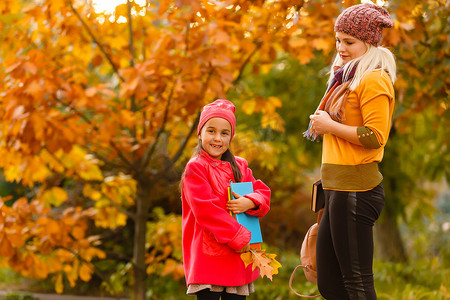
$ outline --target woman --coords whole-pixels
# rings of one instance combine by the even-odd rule
[[[339,15],[335,24],[337,55],[332,66],[327,90],[315,114],[310,116],[310,125],[304,136],[315,141],[319,135],[323,136],[321,175],[325,196],[325,207],[317,238],[317,261],[318,289],[325,299],[376,299],[373,278],[373,225],[378,218],[384,205],[384,192],[381,183],[383,177],[378,169],[378,164],[383,158],[383,150],[388,138],[394,105],[394,91],[393,86],[396,76],[396,68],[394,56],[389,50],[380,46],[383,28],[388,28],[393,26],[389,13],[383,8],[373,4],[360,4],[348,8]]]

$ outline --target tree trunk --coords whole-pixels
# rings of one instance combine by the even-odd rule
[[[135,222],[133,251],[134,273],[134,300],[145,300],[146,288],[145,253],[146,229],[146,224],[148,216],[149,205],[148,196],[149,194],[148,189],[142,182],[138,181],[138,195],[136,201],[136,209]]]
[[[377,258],[384,261],[399,262],[407,262],[407,257],[396,220],[389,207],[389,205],[385,205],[380,219],[376,222],[374,234],[375,238],[375,254]]]

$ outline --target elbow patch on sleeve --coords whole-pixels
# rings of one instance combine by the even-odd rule
[[[376,149],[381,147],[381,146],[374,132],[370,129],[366,127],[358,127],[357,129],[357,133],[359,141],[360,141],[364,148],[372,149]]]

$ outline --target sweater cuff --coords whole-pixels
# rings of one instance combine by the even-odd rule
[[[227,243],[228,246],[237,251],[241,250],[244,246],[250,242],[251,238],[251,232],[243,226],[241,224],[240,228],[236,234],[231,241]]]
[[[377,149],[381,147],[381,146],[376,136],[372,130],[366,127],[358,127],[357,130],[357,135],[360,142],[363,146],[364,148],[371,149]]]

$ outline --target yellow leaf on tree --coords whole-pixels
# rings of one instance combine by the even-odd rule
[[[124,126],[126,127],[130,127],[130,128],[135,125],[136,121],[136,117],[135,117],[134,113],[128,110],[121,110],[119,114],[120,123]]]
[[[251,100],[245,101],[242,106],[242,108],[241,108],[243,112],[249,115],[251,115],[255,110],[256,105],[256,101],[253,99]]]
[[[312,49],[308,48],[302,48],[302,49],[297,56],[298,59],[302,65],[309,63],[314,57],[314,53],[313,53]]]
[[[84,238],[85,234],[85,230],[80,226],[74,226],[72,229],[72,234],[76,239],[80,239]]]
[[[165,261],[163,270],[161,274],[163,276],[167,275],[174,272],[176,270],[178,263],[174,260],[169,258]]]
[[[79,269],[79,275],[80,279],[86,282],[87,282],[91,279],[91,275],[93,272],[92,268],[87,265],[89,264],[83,263],[82,263],[80,268]]]
[[[274,109],[278,107],[282,107],[282,101],[277,97],[272,96],[268,97],[268,99],[269,103],[273,106],[273,110]]]
[[[91,180],[103,180],[103,175],[99,167],[98,166],[93,164],[94,163],[90,163],[86,165],[84,165],[84,168],[78,171],[79,174],[81,178],[88,181]]]
[[[55,288],[55,290],[58,294],[62,294],[64,290],[63,279],[63,274],[61,271],[56,277]]]
[[[330,43],[329,39],[321,38],[314,40],[313,43],[312,43],[315,48],[319,50],[323,50],[326,54],[327,53],[331,50],[334,45]]]
[[[284,126],[285,122],[281,117],[280,115],[275,112],[273,112],[269,114],[264,114],[261,119],[261,125],[265,128],[269,127],[269,126],[274,130],[281,131],[279,132],[284,132],[285,130]]]
[[[85,184],[83,188],[83,195],[93,200],[99,200],[101,197],[102,196],[100,192],[92,187],[93,186],[89,184]]]
[[[52,187],[51,189],[47,190],[43,193],[42,200],[48,205],[52,205],[56,207],[58,207],[68,199],[68,197],[67,192],[63,189],[59,187]]]
[[[84,250],[81,256],[86,260],[89,261],[91,261],[93,257],[98,257],[99,259],[103,259],[106,257],[106,253],[103,251],[97,248],[93,247],[89,247],[85,252]]]
[[[71,287],[75,287],[75,283],[78,278],[78,269],[79,264],[78,260],[75,260],[73,266],[69,265],[66,264],[63,269],[65,273]]]
[[[34,271],[33,273],[34,277],[40,278],[44,279],[47,278],[49,272],[49,268],[48,264],[44,263],[39,257],[35,256],[33,256],[34,261],[33,265]]]

